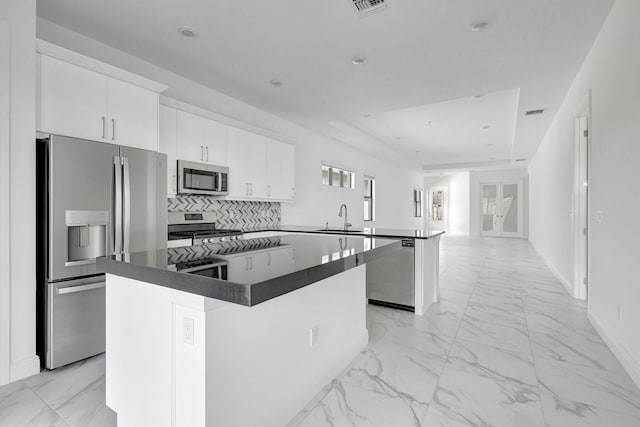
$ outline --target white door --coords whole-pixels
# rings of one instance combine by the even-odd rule
[[[588,226],[589,222],[588,213],[588,186],[589,182],[588,161],[588,138],[589,134],[588,125],[588,119],[586,115],[576,119],[575,128],[576,137],[575,140],[575,170],[574,213],[575,251],[575,272],[574,297],[585,300],[588,296],[587,288],[588,280]]]
[[[108,77],[107,108],[109,121],[107,125],[109,141],[121,145],[154,151],[158,151],[158,113],[159,97],[157,93],[135,85]]]
[[[481,214],[481,233],[483,236],[506,237],[522,237],[522,194],[520,182],[511,182],[507,183],[485,183],[481,184],[481,204],[480,208]]]
[[[40,117],[38,130],[42,132],[97,141],[107,141],[107,77],[99,73],[44,55],[40,55],[40,85],[39,108]]]
[[[167,155],[167,194],[170,196],[175,196],[177,189],[177,143],[176,136],[177,114],[177,110],[173,108],[161,105],[159,107],[159,151]]]
[[[429,227],[433,230],[439,230],[448,231],[448,187],[435,187],[430,189],[429,194]]]

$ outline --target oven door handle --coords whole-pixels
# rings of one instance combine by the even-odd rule
[[[203,270],[217,267],[221,267],[225,265],[227,265],[227,263],[221,263],[217,262],[219,263],[215,263],[209,264],[196,266],[188,268],[177,270],[180,272],[184,273],[188,273]]]

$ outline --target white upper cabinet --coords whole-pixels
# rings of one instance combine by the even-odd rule
[[[229,196],[232,198],[250,198],[250,187],[251,183],[250,170],[250,151],[252,144],[251,138],[252,134],[244,130],[232,127],[228,127],[227,132],[227,157],[229,169]]]
[[[157,93],[151,91],[132,84],[108,77],[107,108],[109,142],[130,147],[158,151],[158,117],[159,97]]]
[[[282,143],[281,148],[281,175],[282,199],[287,200],[291,200],[295,199],[295,148],[293,145]]]
[[[175,196],[177,192],[177,117],[178,110],[164,105],[159,105],[159,151],[167,155],[167,192],[168,196]]]
[[[279,141],[267,137],[267,151],[266,155],[267,161],[267,175],[266,179],[267,187],[267,197],[270,199],[285,199],[282,184],[282,168],[281,147],[283,144]]]
[[[267,145],[266,138],[263,136],[251,133],[250,138],[249,167],[250,197],[258,199],[266,199],[268,187],[266,182],[267,174],[267,167],[266,163],[267,153]]]
[[[158,93],[167,87],[128,72],[42,41],[38,41],[39,80],[38,85],[38,117],[37,130],[42,132],[117,144],[135,148],[158,151]]]
[[[222,166],[227,166],[227,155],[226,126],[198,115],[178,110],[177,113],[177,135],[178,157],[181,160],[185,160]]]
[[[107,77],[96,72],[44,55],[40,55],[40,84],[39,111],[40,121],[38,129],[43,132],[99,141],[106,141],[107,135]]]

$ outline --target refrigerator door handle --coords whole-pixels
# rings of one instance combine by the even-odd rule
[[[122,158],[123,168],[123,207],[124,239],[123,252],[126,253],[130,252],[131,219],[131,188],[130,177],[129,160],[126,156]]]
[[[114,183],[113,200],[113,231],[114,241],[113,250],[114,254],[118,254],[122,252],[122,161],[120,156],[114,156],[113,161],[114,178],[113,185]]]

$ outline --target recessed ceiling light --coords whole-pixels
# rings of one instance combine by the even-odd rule
[[[368,62],[368,58],[366,56],[362,55],[357,55],[353,57],[352,56],[351,63],[355,65],[363,65],[367,63]]]
[[[400,139],[401,141],[401,137],[396,137],[395,139],[399,141]]]
[[[277,79],[272,79],[271,81],[270,79],[270,84],[277,87],[281,87],[283,84],[283,82],[281,80]]]
[[[493,160],[491,161],[495,160],[495,157],[491,157],[490,160]]]
[[[525,161],[528,159],[522,158],[518,159],[516,159],[516,162],[520,162]]]
[[[487,144],[488,147],[491,147],[495,144],[489,143],[491,144]]]
[[[480,21],[473,23],[471,26],[471,30],[475,32],[477,32],[481,31],[485,29],[489,26],[489,22],[487,21]]]
[[[188,26],[180,26],[182,27],[178,27],[178,32],[184,36],[190,38],[194,38],[198,36],[198,33],[192,28]]]
[[[371,117],[371,114],[363,114],[365,115],[362,117],[367,118]]]
[[[472,99],[479,99],[485,96],[485,94],[477,94],[473,96],[472,95]]]
[[[483,129],[487,130],[487,129],[491,128],[491,125],[485,125],[484,124]]]

